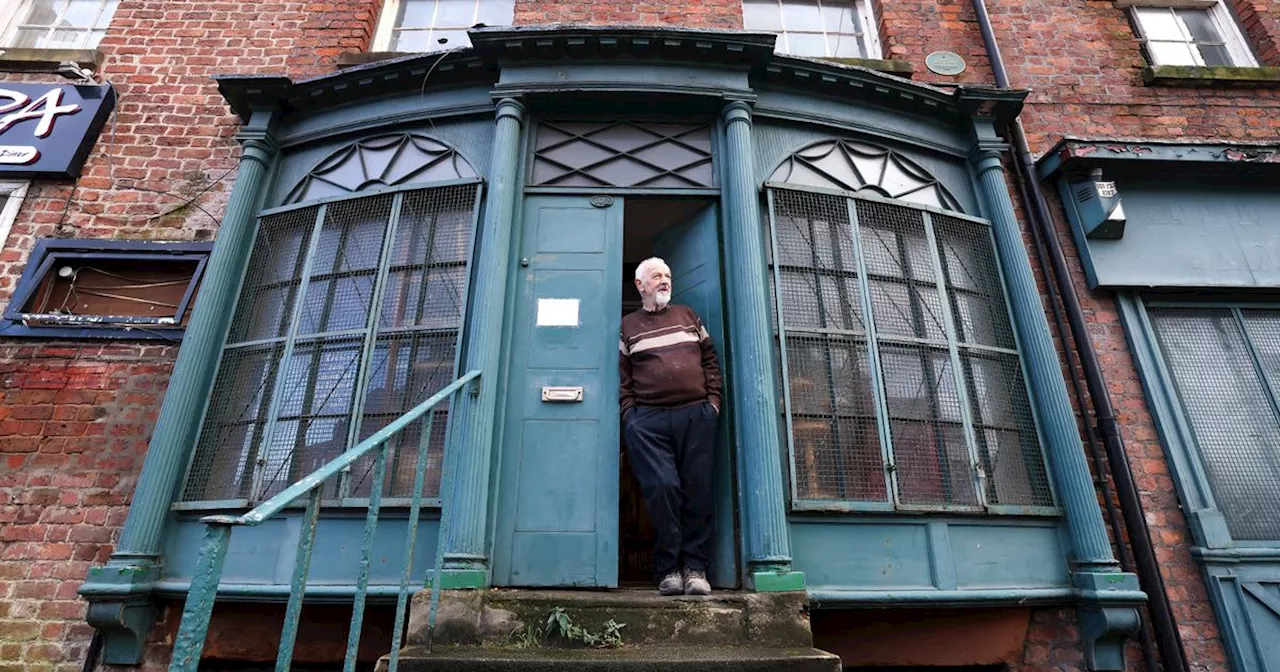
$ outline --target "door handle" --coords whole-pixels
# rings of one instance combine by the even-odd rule
[[[581,402],[583,399],[584,389],[582,386],[570,387],[562,387],[544,386],[541,390],[541,398],[543,402],[558,403],[570,403]]]

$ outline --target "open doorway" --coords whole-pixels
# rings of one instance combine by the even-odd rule
[[[653,256],[664,256],[673,267],[674,302],[691,305],[706,323],[720,324],[718,248],[715,227],[715,200],[708,198],[628,197],[625,202],[623,218],[623,287],[621,307],[623,316],[641,308],[641,299],[634,285],[634,270],[642,260]],[[630,468],[624,436],[620,436],[619,513],[619,581],[622,586],[651,586],[653,579],[653,548],[655,533],[646,510],[640,488]],[[701,303],[688,294],[682,297],[681,268],[689,265],[687,259],[706,255],[713,257],[707,265],[715,271],[713,298],[703,297]],[[725,497],[717,496],[717,526],[733,528],[732,499],[727,496],[729,467],[725,447],[723,459],[717,459],[717,470],[726,470],[726,483],[717,488]],[[713,578],[720,574],[719,588],[736,585],[736,571],[723,569],[736,566],[732,557],[726,557],[716,564],[723,568],[718,572],[713,566]],[[701,244],[686,233],[692,226],[698,226],[700,218],[704,218],[708,228]],[[733,555],[736,543],[716,543],[716,553]],[[722,426],[722,445],[727,446],[724,435],[728,429]],[[673,258],[678,255],[686,259],[680,262]]]

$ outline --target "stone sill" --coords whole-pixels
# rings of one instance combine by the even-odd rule
[[[0,48],[0,72],[33,72],[54,73],[62,62],[71,62],[81,67],[96,71],[103,61],[103,53],[96,49],[41,49],[19,48]]]
[[[1212,67],[1190,66],[1147,66],[1142,70],[1143,82],[1148,85],[1156,85],[1194,87],[1233,87],[1280,86],[1280,67]]]
[[[821,60],[841,65],[862,67],[907,78],[912,77],[913,69],[911,63],[902,60],[880,59],[845,58],[825,58]]]

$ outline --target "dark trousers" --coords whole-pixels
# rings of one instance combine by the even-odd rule
[[[709,401],[691,406],[679,408],[634,407],[624,418],[625,436],[631,468],[641,488],[651,520],[656,530],[655,572],[658,578],[683,567],[706,572],[710,561],[710,543],[714,524],[713,473],[718,421],[717,413]]]

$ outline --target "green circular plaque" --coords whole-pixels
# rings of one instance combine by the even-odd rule
[[[946,51],[936,51],[927,55],[925,61],[926,67],[931,71],[937,74],[951,76],[960,74],[965,70],[966,65],[963,59],[957,53]]]

